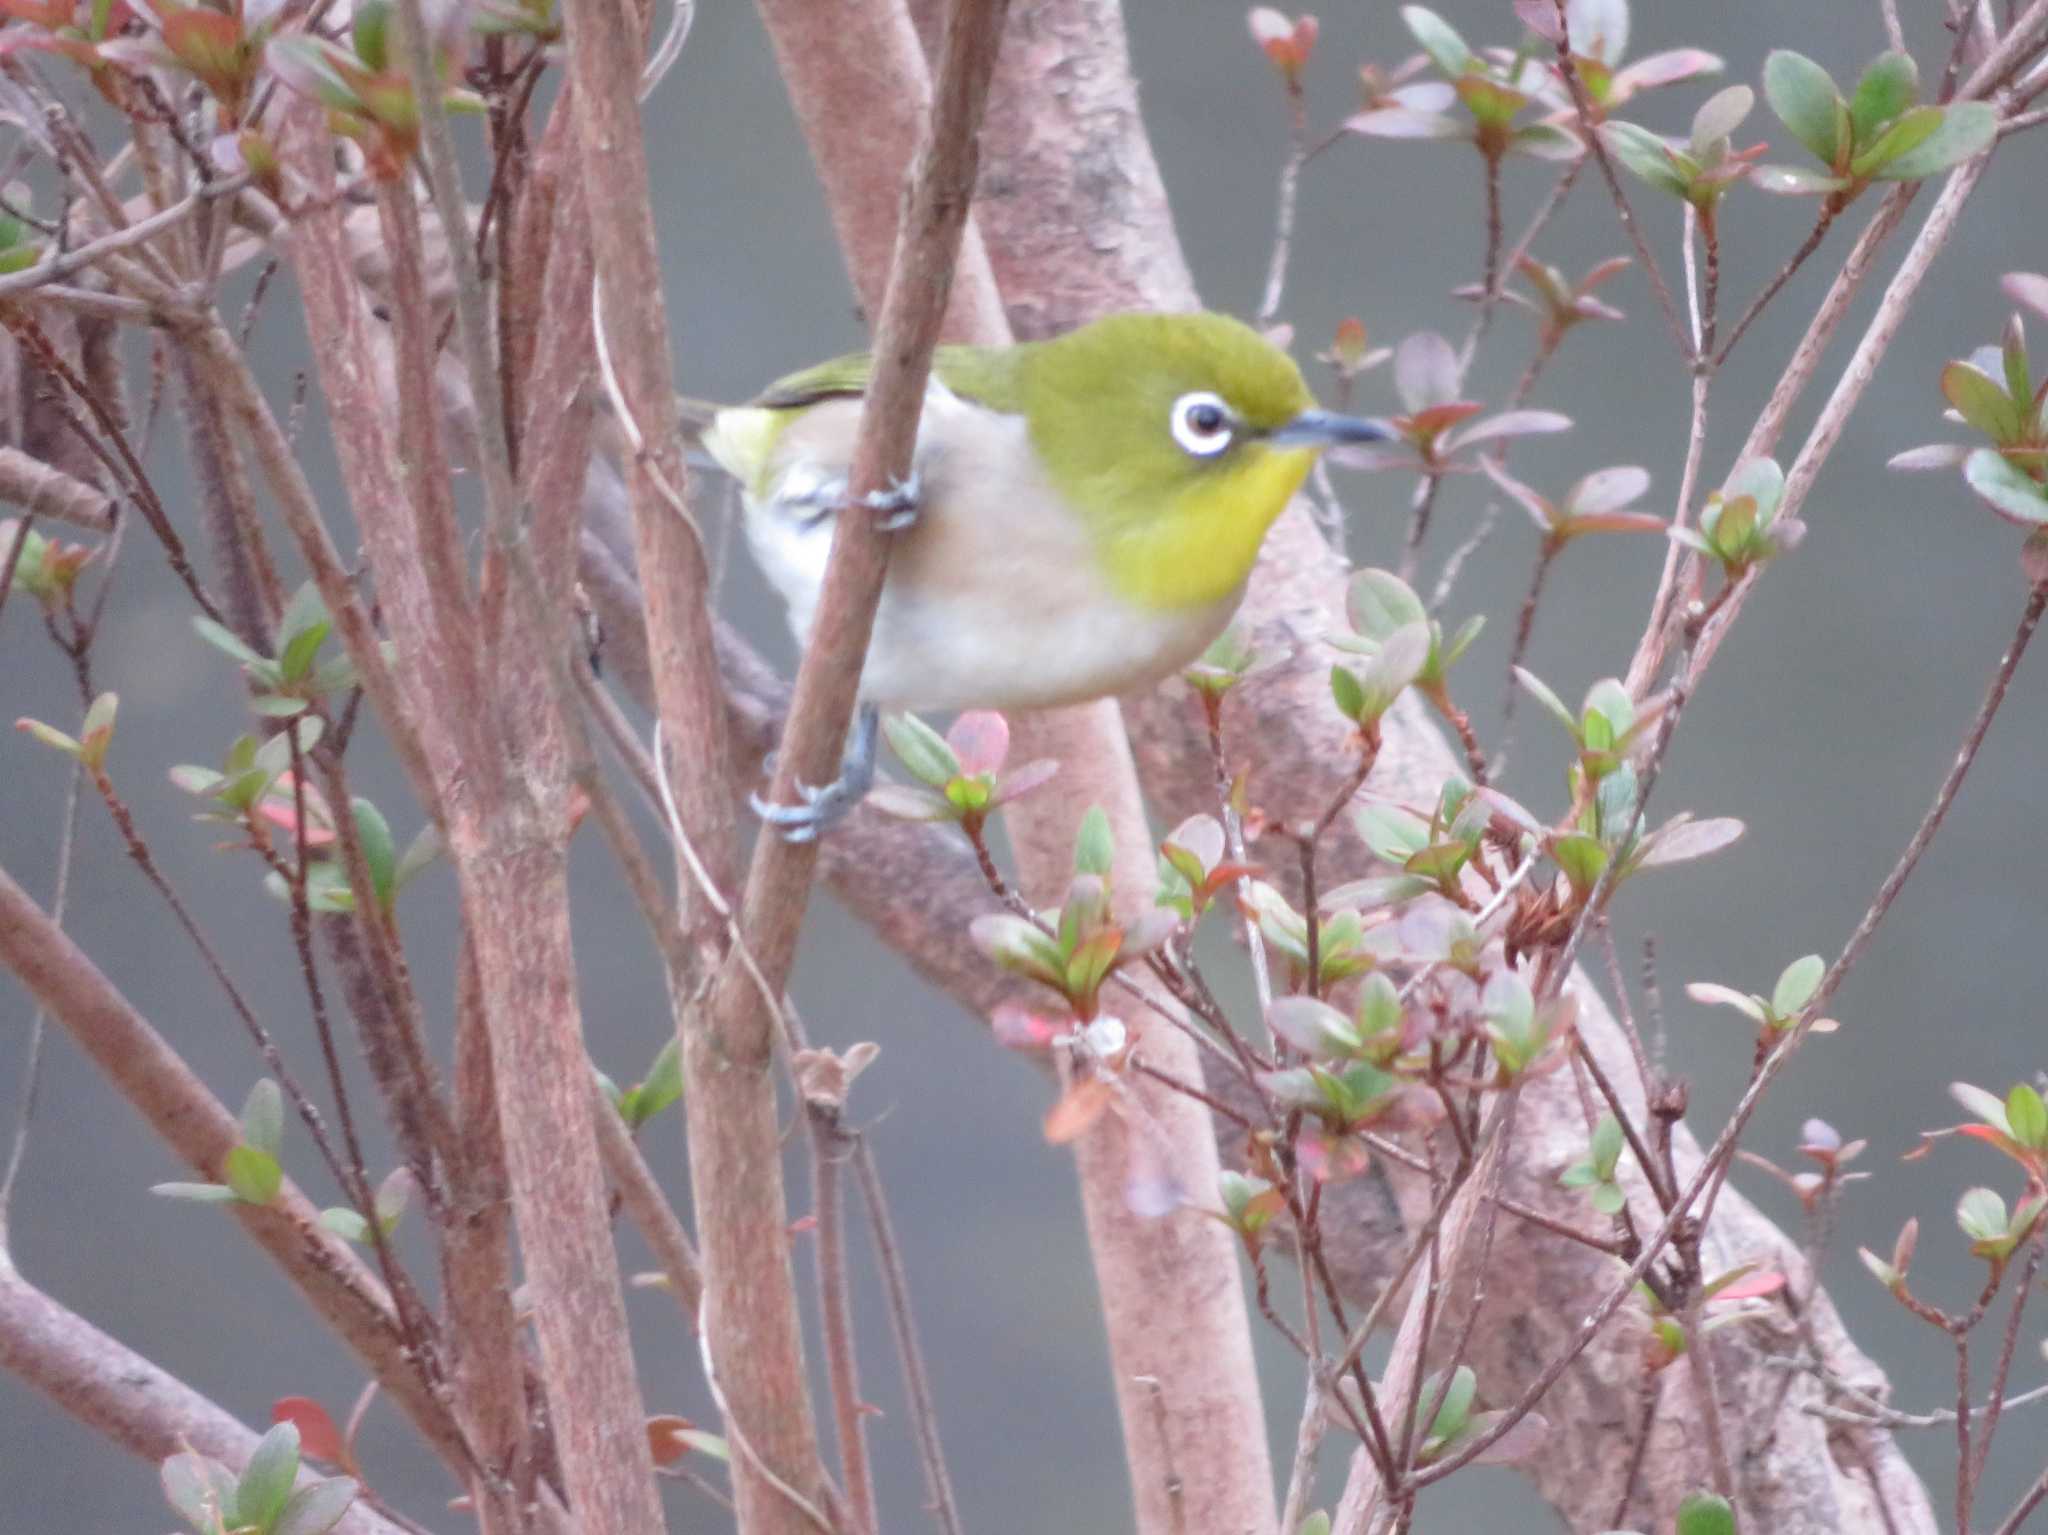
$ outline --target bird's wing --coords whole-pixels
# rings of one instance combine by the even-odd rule
[[[1023,409],[1022,376],[1030,345],[999,348],[947,344],[934,350],[931,375],[957,396],[1001,412],[1014,413]],[[829,398],[856,397],[864,394],[873,371],[872,353],[854,353],[823,362],[778,379],[749,404],[772,410],[798,409]]]
[[[784,445],[784,434],[809,408],[863,396],[874,369],[871,354],[854,352],[781,377],[746,405],[717,412],[703,440],[712,457],[755,496],[767,495],[769,477]],[[934,381],[956,397],[1005,414],[1023,410],[1023,365],[1029,346],[1001,348],[949,345],[935,350],[932,371]],[[830,433],[836,445],[843,434],[840,457],[851,456],[851,434]]]

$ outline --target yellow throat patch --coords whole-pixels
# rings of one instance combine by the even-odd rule
[[[1251,448],[1225,470],[1178,487],[1171,513],[1134,520],[1108,530],[1103,553],[1112,586],[1131,602],[1154,610],[1200,607],[1226,599],[1247,580],[1267,531],[1300,488],[1318,456],[1315,448]]]

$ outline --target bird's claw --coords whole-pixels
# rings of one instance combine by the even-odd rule
[[[869,493],[861,499],[864,506],[876,514],[876,526],[882,532],[898,532],[915,524],[921,511],[921,482],[914,469],[905,479],[892,479],[888,486]]]
[[[840,779],[820,787],[798,782],[792,786],[803,802],[796,805],[775,804],[757,792],[749,795],[750,806],[763,822],[773,827],[785,841],[797,844],[813,841],[852,810],[862,796],[854,792]]]
[[[765,824],[774,828],[788,843],[810,843],[849,814],[865,797],[875,780],[878,715],[873,706],[863,704],[857,713],[839,776],[822,786],[796,782],[791,787],[801,803],[790,805],[773,803],[757,792],[749,796],[750,806]],[[771,753],[763,769],[773,777],[775,754]]]

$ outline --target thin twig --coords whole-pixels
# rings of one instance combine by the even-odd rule
[[[1275,227],[1267,278],[1257,320],[1258,329],[1266,330],[1276,322],[1283,298],[1295,221],[1300,174],[1308,154],[1305,94],[1297,76],[1290,74],[1285,78],[1290,116],[1289,147],[1279,175]]]
[[[19,1082],[16,1119],[10,1142],[4,1173],[0,1173],[0,1268],[6,1264],[9,1247],[8,1236],[12,1199],[27,1152],[40,1087],[47,1027],[47,1009],[38,1005],[30,1021],[26,1051]],[[84,772],[75,761],[67,778],[64,809],[61,818],[54,887],[49,910],[51,922],[61,927],[66,915]]]
[[[914,1432],[926,1480],[929,1503],[943,1535],[964,1535],[939,1436],[938,1423],[899,1250],[890,1221],[882,1183],[865,1138],[860,1139],[854,1151],[854,1164],[871,1224],[871,1234],[884,1285]]]
[[[1823,201],[1817,220],[1802,243],[1746,308],[1717,353],[1712,354],[1712,365],[1717,368],[1724,364],[1735,347],[1772,301],[1823,242],[1843,204],[1837,196],[1831,195]]]
[[[866,1438],[866,1408],[861,1398],[844,1235],[844,1202],[840,1174],[854,1141],[839,1125],[842,1104],[807,1094],[805,1104],[811,1160],[815,1225],[813,1249],[815,1279],[824,1340],[828,1387],[833,1404],[841,1469],[855,1535],[875,1535],[878,1530],[872,1472]]]
[[[1598,130],[1593,104],[1581,77],[1569,35],[1565,0],[1553,0],[1558,27],[1556,45],[1558,68],[1570,94],[1577,116],[1577,126],[1604,178],[1622,226],[1636,252],[1680,355],[1690,362],[1694,355],[1670,290],[1646,240]]]

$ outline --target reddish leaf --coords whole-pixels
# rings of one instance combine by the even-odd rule
[[[1319,21],[1312,15],[1304,15],[1292,21],[1276,9],[1261,6],[1252,8],[1247,18],[1252,37],[1278,71],[1292,84],[1312,55],[1319,33]]]
[[[1004,1003],[995,1009],[991,1018],[991,1028],[997,1042],[1006,1048],[1033,1052],[1047,1050],[1064,1026],[1070,1026],[1068,1020],[1052,1020],[1012,1003]]]
[[[342,1433],[322,1404],[311,1397],[293,1396],[278,1399],[272,1404],[271,1417],[273,1423],[290,1422],[299,1430],[301,1454],[344,1467],[352,1466],[352,1458]]]
[[[2000,286],[2010,299],[2033,309],[2044,316],[2048,316],[2048,276],[2034,273],[2016,272],[2004,275]]]
[[[1454,401],[1425,408],[1396,423],[1404,428],[1404,435],[1417,440],[1432,440],[1452,426],[1475,415],[1484,408],[1479,402]]]
[[[1007,755],[1009,744],[1009,730],[1004,716],[994,711],[970,711],[961,715],[947,733],[946,740],[959,762],[962,773],[969,775],[999,772]]]
[[[1569,520],[1569,527],[1575,533],[1620,533],[1639,532],[1652,533],[1666,531],[1664,519],[1652,514],[1642,513],[1614,512],[1608,513],[1574,515]]]
[[[1109,1083],[1098,1077],[1090,1077],[1071,1086],[1047,1114],[1044,1123],[1044,1135],[1049,1144],[1070,1144],[1089,1130],[1111,1104],[1113,1091]]]
[[[1728,1301],[1754,1299],[1774,1294],[1783,1289],[1787,1280],[1781,1272],[1765,1271],[1751,1274],[1717,1291],[1713,1298],[1718,1301]]]
[[[646,1430],[650,1449],[656,1466],[672,1465],[689,1454],[692,1447],[686,1435],[695,1427],[688,1419],[672,1414],[651,1415],[646,1421]]]
[[[0,14],[32,25],[54,30],[72,25],[76,9],[75,0],[0,0]]]
[[[1332,1135],[1321,1126],[1312,1122],[1304,1125],[1297,1139],[1296,1153],[1301,1166],[1318,1182],[1340,1182],[1364,1173],[1370,1166],[1370,1152],[1362,1138],[1354,1135]]]

